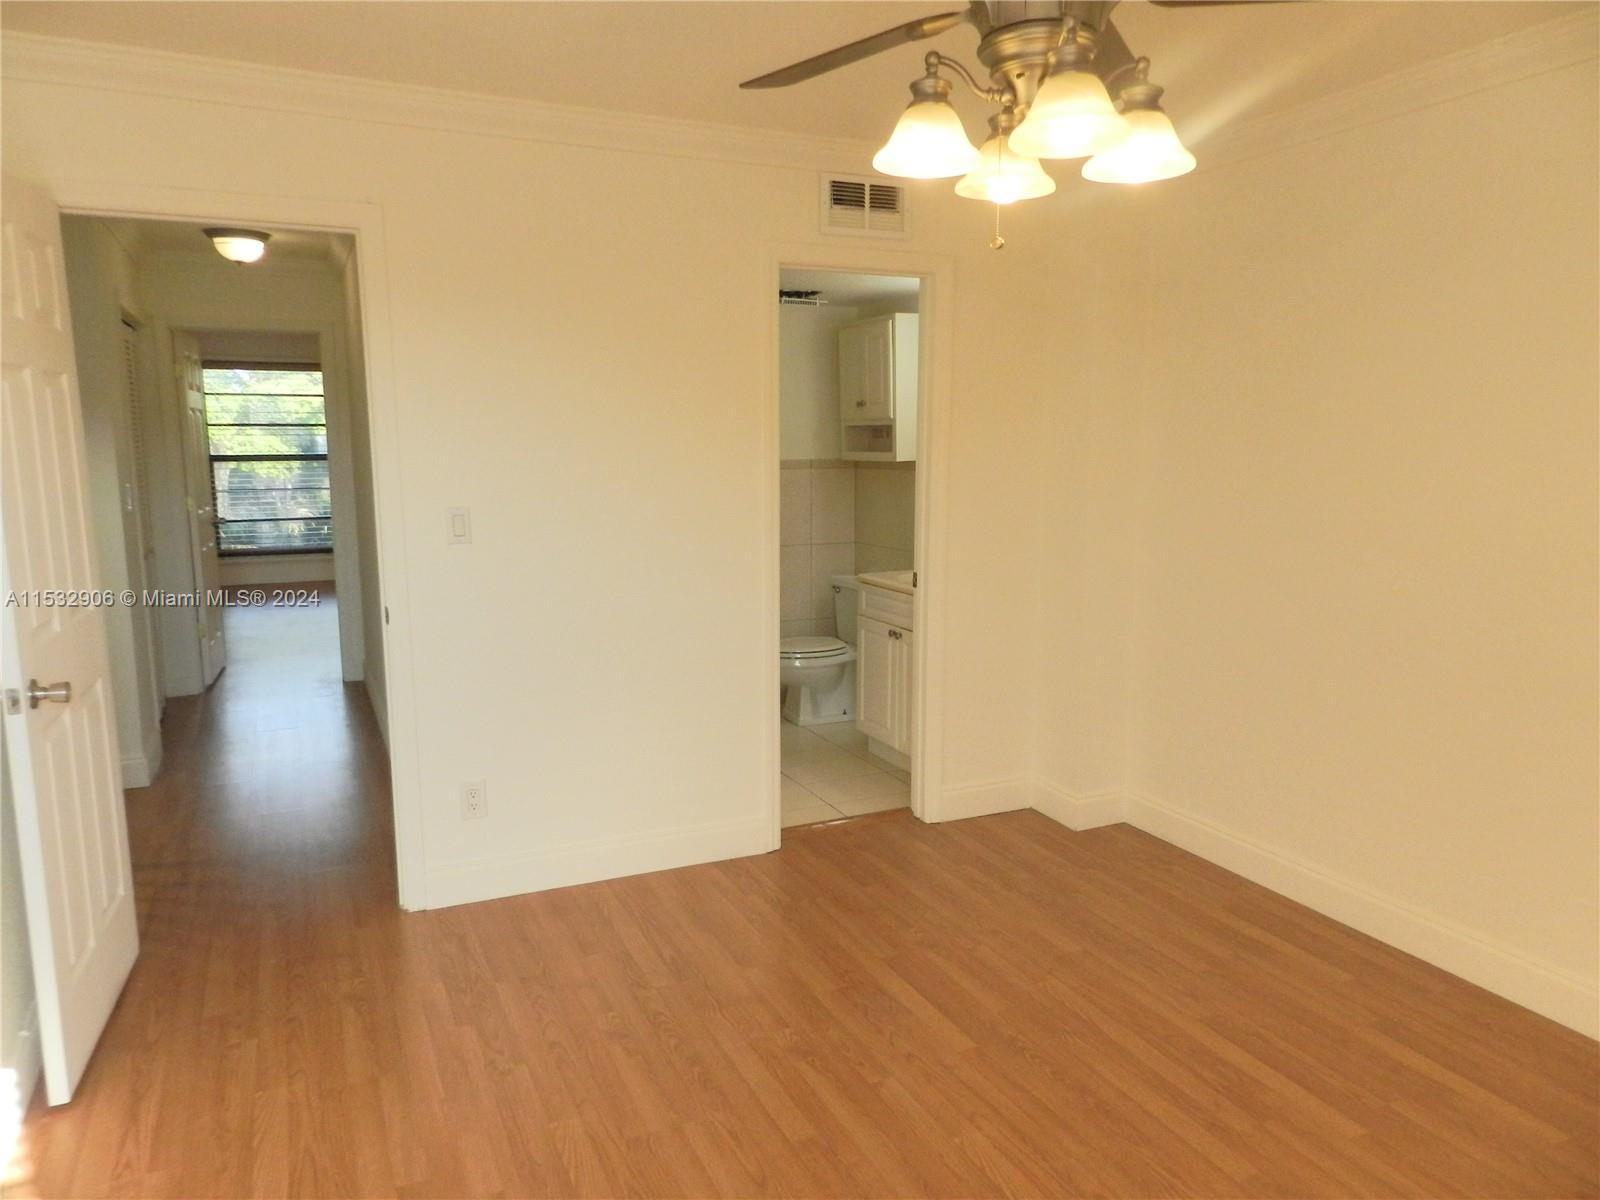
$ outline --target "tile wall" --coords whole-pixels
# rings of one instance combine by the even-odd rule
[[[780,517],[780,615],[782,636],[836,635],[830,576],[855,572],[855,472],[852,465],[832,460],[787,460],[782,463]]]
[[[915,478],[914,464],[847,463],[835,460],[787,460],[782,463],[780,523],[781,636],[836,635],[831,577],[838,574],[913,567],[914,496]]]
[[[855,568],[858,572],[909,569],[914,566],[915,463],[856,463],[855,468]]]

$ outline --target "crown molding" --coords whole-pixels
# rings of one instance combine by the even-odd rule
[[[1600,58],[1600,4],[1574,4],[1578,11],[1338,92],[1261,116],[1235,120],[1195,148],[1206,168],[1263,156],[1507,84]]]
[[[379,124],[636,153],[794,168],[834,170],[867,164],[875,147],[866,142],[757,129],[379,81],[134,47],[31,34],[7,33],[0,42],[0,72],[7,82],[24,81]]]
[[[644,154],[817,170],[865,169],[874,147],[870,143],[406,85],[134,47],[10,32],[0,42],[4,79],[180,99],[200,103]],[[1596,59],[1600,54],[1600,5],[1584,2],[1575,13],[1278,112],[1235,120],[1197,147],[1207,168],[1259,157],[1484,90]]]

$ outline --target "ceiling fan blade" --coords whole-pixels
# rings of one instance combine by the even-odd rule
[[[970,19],[970,9],[924,17],[836,48],[767,74],[740,83],[742,89],[762,89],[788,86],[817,76],[903,44],[935,36]]]

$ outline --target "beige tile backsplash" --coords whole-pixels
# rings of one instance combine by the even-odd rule
[[[855,486],[855,569],[859,572],[905,569],[914,567],[915,464],[857,463]]]
[[[865,571],[913,567],[913,549],[915,472],[912,464],[863,464],[828,461],[786,461],[780,474],[780,615],[782,636],[836,635],[831,576]]]
[[[782,636],[836,635],[830,577],[855,571],[855,473],[848,464],[828,461],[784,463],[780,476],[780,599]]]

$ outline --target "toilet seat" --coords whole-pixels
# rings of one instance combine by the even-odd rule
[[[780,657],[798,662],[807,662],[838,657],[850,649],[849,644],[838,638],[827,636],[798,636],[781,639],[780,644]]]

